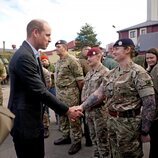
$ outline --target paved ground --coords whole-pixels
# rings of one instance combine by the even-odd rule
[[[55,123],[55,118],[54,113],[51,109],[50,111],[51,115],[51,122],[50,133],[50,137],[46,139],[45,140],[45,146],[46,158],[82,158],[80,157],[86,158],[90,158],[91,156],[92,151],[92,147],[85,147],[84,143],[84,139],[83,137],[82,144],[82,150],[78,151],[80,152],[72,156],[68,155],[68,153],[67,152],[71,145],[54,146],[53,141],[61,136],[61,134],[58,129],[58,127]],[[0,158],[16,158],[16,157],[15,153],[11,136],[8,136],[8,137],[5,141],[0,147]],[[4,105],[7,105],[9,93],[9,86],[7,85],[3,85],[3,91],[4,101]]]
[[[93,148],[91,147],[85,147],[84,143],[84,139],[83,137],[82,144],[82,150],[78,151],[80,152],[72,156],[68,155],[68,153],[67,152],[70,147],[70,145],[55,146],[53,143],[53,141],[61,136],[61,134],[58,129],[58,127],[55,123],[54,111],[50,111],[51,115],[51,122],[50,133],[50,137],[46,139],[45,140],[45,150],[46,154],[45,158],[89,158],[91,157]],[[0,158],[16,158],[16,157],[13,145],[11,136],[8,136],[8,137],[5,141],[0,147]],[[5,105],[7,105],[9,93],[9,86],[7,85],[3,85],[4,104]],[[144,158],[148,158],[149,143],[145,143],[143,149],[144,147],[144,151],[145,155]]]

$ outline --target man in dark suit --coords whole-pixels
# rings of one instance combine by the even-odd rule
[[[56,99],[47,89],[44,83],[43,70],[42,72],[41,64],[39,60],[39,54],[38,49],[46,49],[48,45],[51,41],[51,29],[49,25],[46,21],[42,20],[35,20],[30,21],[27,27],[27,39],[23,42],[21,47],[16,51],[12,58],[10,62],[9,68],[10,78],[10,94],[8,106],[11,111],[16,115],[15,120],[13,128],[10,134],[13,136],[13,140],[16,152],[18,158],[33,158],[35,157],[40,158],[44,158],[44,141],[42,120],[43,114],[43,103],[49,107],[53,110],[60,115],[69,115],[70,119],[74,119],[82,115],[81,111],[76,111],[75,108],[69,108],[63,103]]]

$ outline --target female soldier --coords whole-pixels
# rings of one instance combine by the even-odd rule
[[[154,85],[156,99],[156,103],[158,106],[158,50],[154,48],[149,49],[146,53],[145,58],[145,67],[147,71],[148,71],[152,78]],[[158,130],[158,112],[157,110],[155,118],[151,126],[150,133],[151,140],[150,141],[150,154],[149,158],[157,158],[158,156],[157,150],[158,142],[158,134],[157,136]]]
[[[100,87],[83,102],[77,109],[84,110],[95,105],[99,102],[105,98],[105,104],[108,108],[108,117],[107,126],[109,134],[109,139],[111,147],[111,153],[113,158],[139,158],[143,157],[141,138],[143,142],[149,141],[150,139],[149,133],[151,122],[154,118],[156,106],[155,99],[155,95],[153,85],[151,78],[144,69],[140,66],[132,62],[132,57],[135,52],[134,47],[135,47],[133,41],[130,39],[119,39],[114,45],[114,58],[118,63],[119,65],[111,71],[102,83]]]

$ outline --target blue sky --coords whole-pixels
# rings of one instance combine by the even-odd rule
[[[36,18],[44,19],[49,22],[52,28],[52,41],[47,50],[54,49],[54,44],[57,40],[62,39],[69,41],[74,40],[77,36],[77,32],[80,32],[81,27],[87,23],[91,25],[97,35],[97,39],[102,42],[102,47],[106,47],[106,44],[117,40],[118,36],[116,31],[142,22],[146,21],[147,17],[147,0],[1,0],[0,5],[0,49],[2,46],[4,40],[6,44],[6,48],[11,48],[11,44],[16,44],[18,48],[26,37],[26,26],[29,21]],[[112,25],[117,26],[113,29]]]

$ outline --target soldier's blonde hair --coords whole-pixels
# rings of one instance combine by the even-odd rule
[[[136,57],[138,54],[138,52],[136,51],[134,46],[127,46],[123,48],[126,48],[124,49],[130,48],[130,54],[131,58]]]

